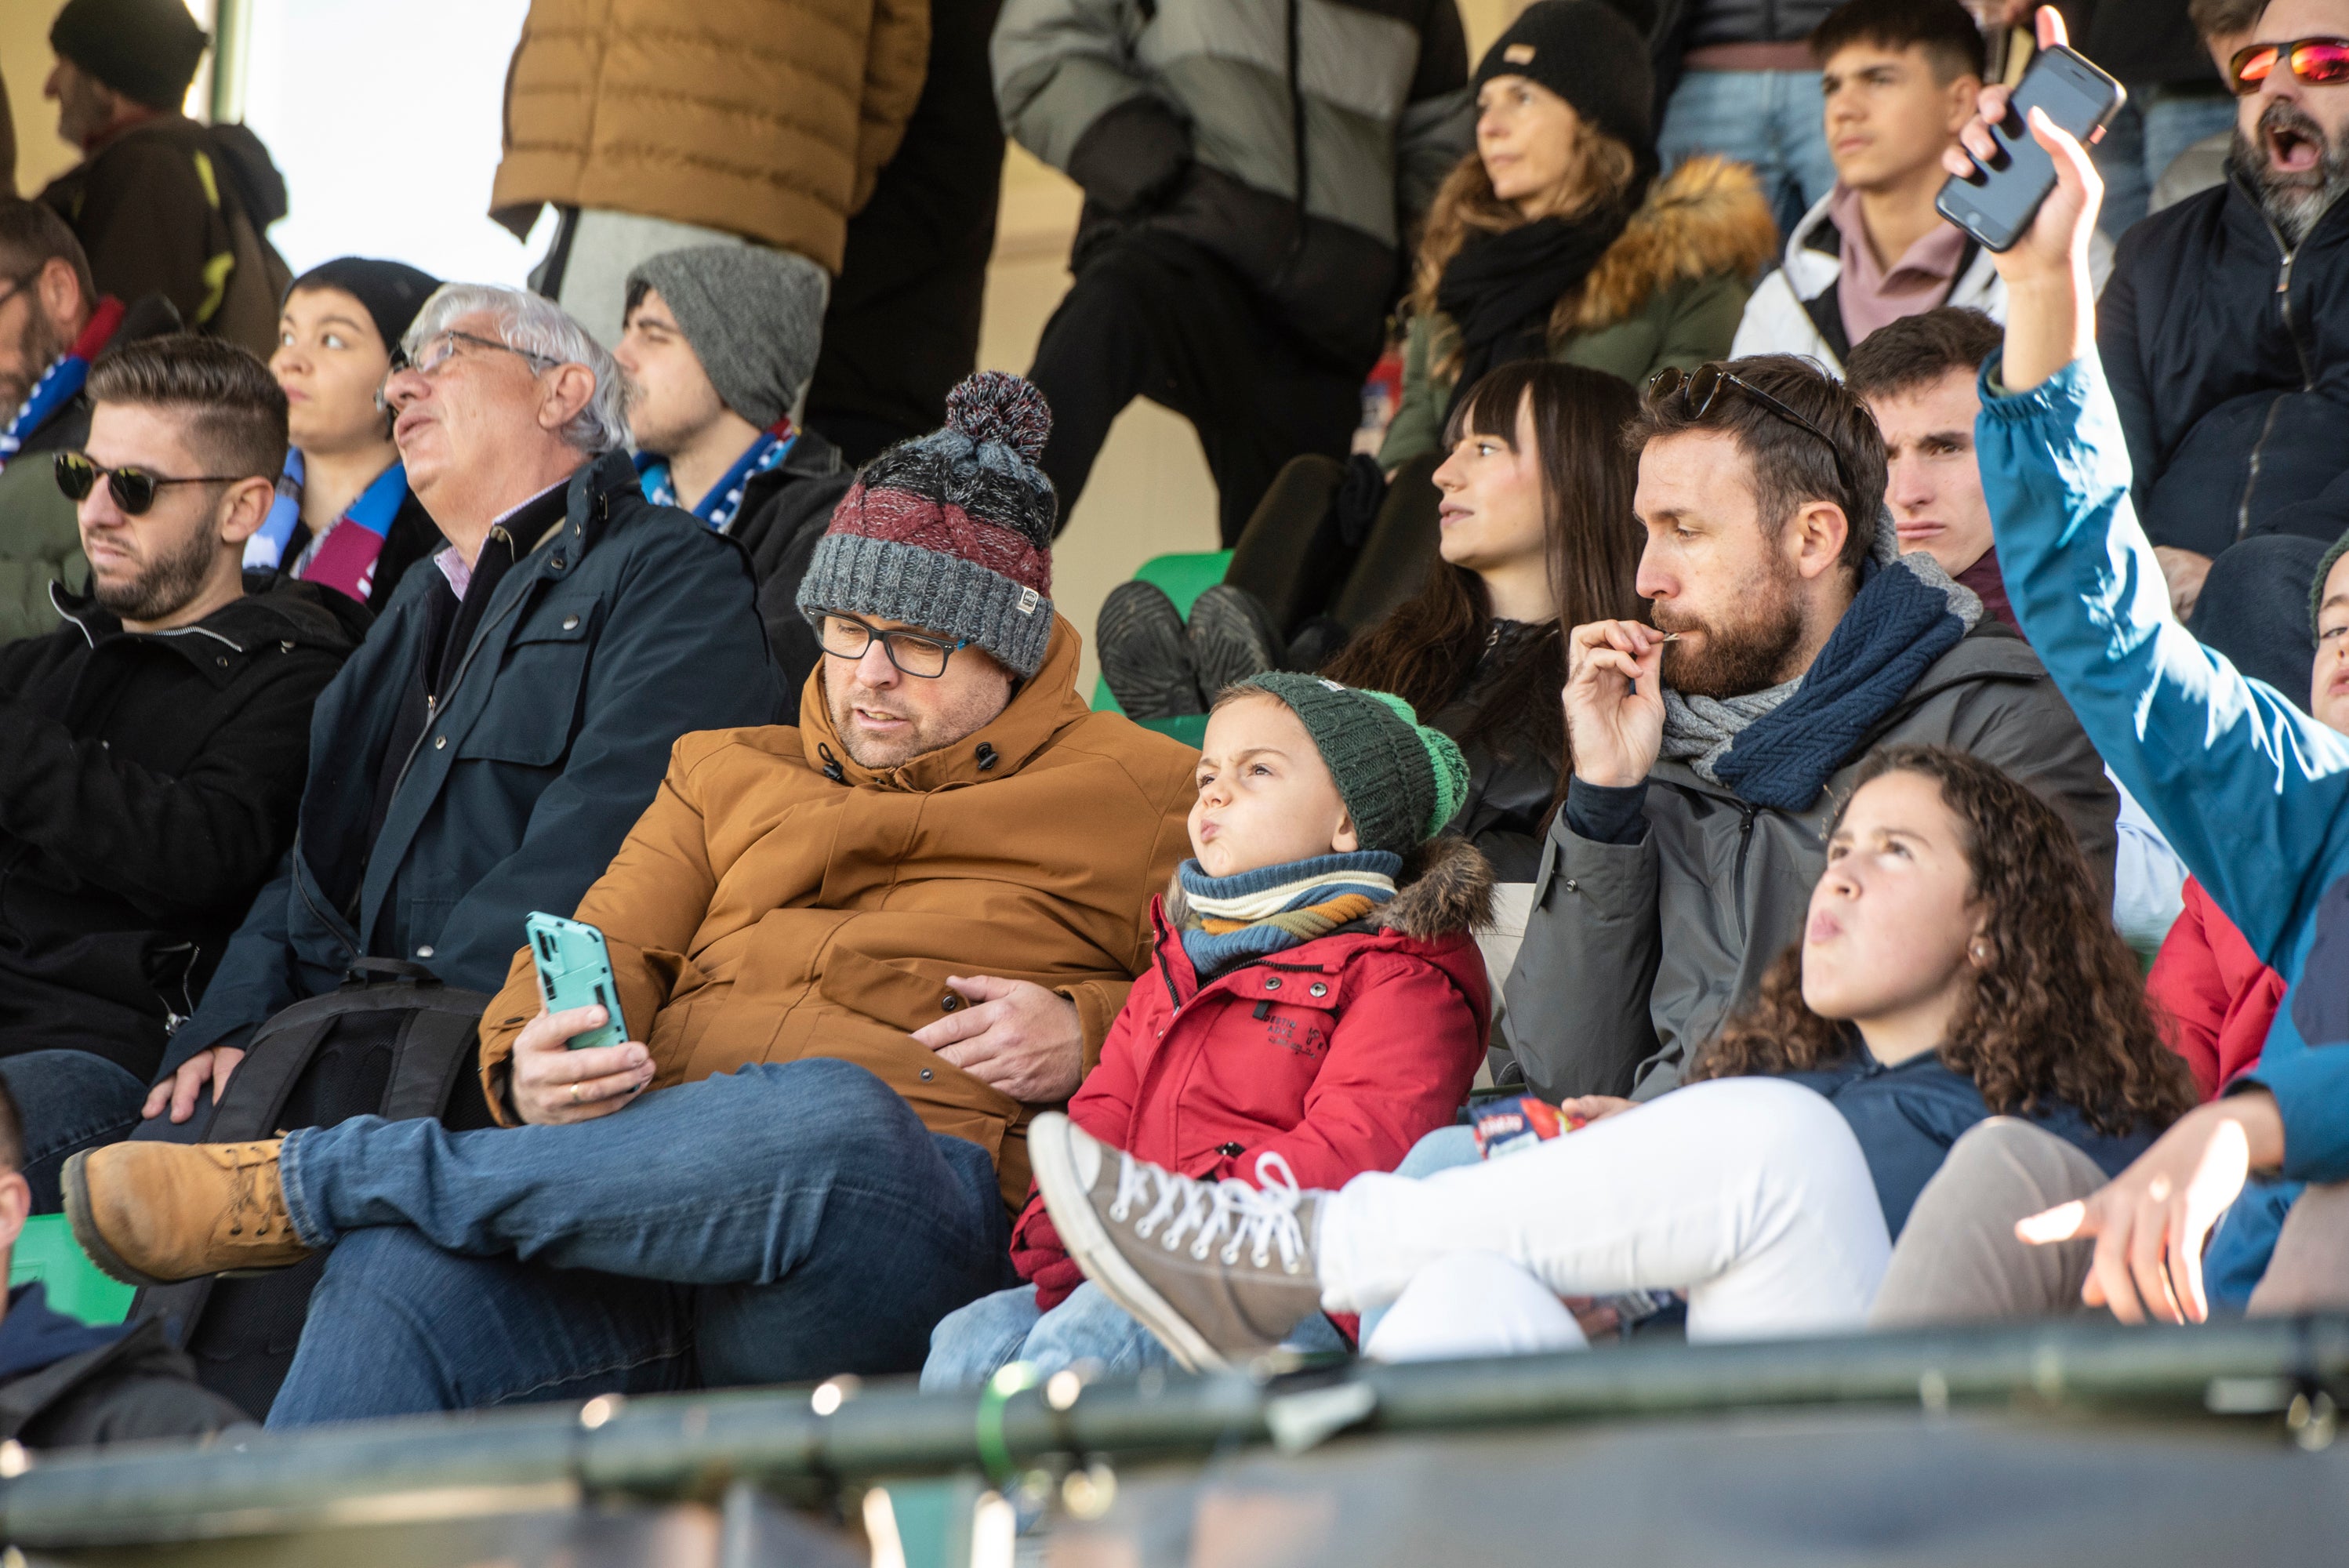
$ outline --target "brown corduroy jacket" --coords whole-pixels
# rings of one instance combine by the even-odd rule
[[[852,762],[829,721],[820,665],[803,690],[801,726],[691,733],[678,741],[660,791],[575,914],[604,931],[629,1034],[652,1050],[655,1090],[759,1063],[833,1057],[864,1065],[905,1098],[931,1130],[978,1142],[996,1158],[1007,1205],[1016,1213],[1030,1187],[1024,1130],[1032,1111],[908,1037],[961,1005],[946,977],[983,975],[1033,981],[1069,997],[1080,1012],[1089,1071],[1133,980],[1151,964],[1150,902],[1185,854],[1196,752],[1114,715],[1089,713],[1073,688],[1080,638],[1058,619],[1043,667],[995,720],[957,743],[880,774]],[[481,1064],[490,1101],[502,1118],[512,1038],[541,1006],[527,947],[481,1024]]]
[[[492,187],[492,215],[525,235],[542,203],[611,210],[716,229],[802,254],[837,274],[843,263],[846,220],[869,199],[880,169],[895,151],[926,78],[929,32],[928,0],[533,0],[505,81],[503,157]]]

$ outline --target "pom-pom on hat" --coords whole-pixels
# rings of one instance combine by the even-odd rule
[[[1232,690],[1259,690],[1287,705],[1303,724],[1330,770],[1354,824],[1362,850],[1403,853],[1441,832],[1459,810],[1467,792],[1470,768],[1451,737],[1419,723],[1411,704],[1394,694],[1348,686],[1307,673],[1268,671],[1240,681]]]
[[[987,370],[964,380],[948,397],[945,428],[884,451],[866,466],[837,506],[798,591],[796,605],[812,623],[828,612],[883,618],[977,644],[1023,679],[1041,667],[1053,624],[1050,550],[1058,505],[1050,482],[1037,466],[1050,429],[1050,412],[1042,393],[1017,375]]]

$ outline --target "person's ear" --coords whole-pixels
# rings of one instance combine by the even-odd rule
[[[1843,509],[1831,501],[1815,500],[1799,507],[1789,527],[1788,548],[1797,573],[1806,580],[1816,580],[1839,562],[1850,531]]]
[[[1349,853],[1357,851],[1361,846],[1360,837],[1350,810],[1341,810],[1340,822],[1332,837],[1333,852]]]
[[[1978,970],[1987,970],[1995,956],[1995,947],[1987,935],[1988,918],[1986,913],[1977,919],[1974,932],[1969,942],[1967,954],[1970,963]]]
[[[51,257],[44,263],[33,284],[37,307],[56,333],[70,338],[85,309],[94,303],[83,298],[79,281],[71,264],[62,258]]]
[[[1947,129],[1952,139],[1974,116],[1982,81],[1970,72],[1961,72],[1947,88],[1949,115]]]
[[[557,433],[592,402],[595,390],[595,374],[585,365],[566,363],[552,369],[538,414],[538,423],[550,433]]]
[[[225,543],[241,545],[256,532],[266,519],[275,495],[274,481],[254,476],[236,482],[226,490],[217,520],[218,537]]]
[[[4,1252],[17,1241],[30,1214],[31,1198],[28,1182],[20,1171],[9,1171],[0,1176],[0,1252]]]

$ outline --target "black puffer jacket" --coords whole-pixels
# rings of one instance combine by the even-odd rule
[[[747,480],[742,501],[725,531],[749,552],[758,585],[758,610],[788,698],[795,696],[821,658],[821,650],[812,627],[795,604],[798,587],[837,503],[854,482],[855,475],[831,442],[812,429],[801,428],[785,460]]]
[[[2349,525],[2349,202],[2335,203],[2300,246],[2289,252],[2251,191],[2232,180],[2137,223],[2129,231],[2098,309],[2100,356],[2118,406],[2133,469],[2136,508],[2152,542],[2214,555],[2242,538],[2263,533],[2295,533],[2331,542]]]
[[[311,707],[365,634],[366,609],[316,584],[295,584],[234,601],[192,626],[152,634],[126,634],[111,614],[57,591],[62,626],[0,650],[0,1054],[71,1046],[108,1057],[143,1079],[156,1069],[172,1019],[191,1013],[231,935],[291,842],[309,746]]]
[[[1518,662],[1557,635],[1555,624],[1496,621],[1492,640],[1461,690],[1426,722],[1459,740],[1471,769],[1468,795],[1446,831],[1467,837],[1491,861],[1496,882],[1534,881],[1559,774],[1555,760],[1546,756],[1528,715],[1521,709],[1480,730],[1473,730],[1480,708]]]

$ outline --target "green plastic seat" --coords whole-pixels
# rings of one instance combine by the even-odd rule
[[[1195,601],[1208,588],[1223,581],[1234,553],[1227,551],[1169,553],[1148,559],[1134,573],[1135,580],[1152,583],[1167,593],[1180,614],[1187,615]],[[1195,748],[1203,743],[1206,715],[1185,715],[1168,718],[1136,720],[1142,727],[1174,738]],[[1104,680],[1098,679],[1091,706],[1094,711],[1123,713]]]
[[[12,1252],[9,1287],[37,1281],[43,1284],[48,1307],[93,1326],[119,1324],[127,1318],[136,1290],[104,1274],[91,1263],[74,1238],[66,1215],[39,1215],[28,1219]]]

